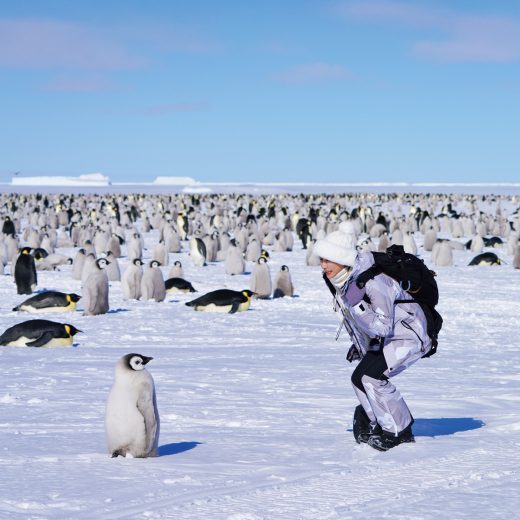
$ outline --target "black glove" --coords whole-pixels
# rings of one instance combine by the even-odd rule
[[[361,359],[361,355],[357,347],[353,344],[352,344],[348,352],[346,357],[347,361],[351,363],[351,362],[360,360]]]

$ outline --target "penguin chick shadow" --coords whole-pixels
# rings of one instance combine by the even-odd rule
[[[111,309],[107,311],[107,314],[111,314],[123,312],[127,312],[130,310],[128,309],[123,308],[120,308],[116,309]]]
[[[172,443],[164,445],[158,447],[158,453],[157,451],[159,457],[165,456],[174,455],[193,449],[198,445],[203,443],[195,441],[188,442],[184,442]]]

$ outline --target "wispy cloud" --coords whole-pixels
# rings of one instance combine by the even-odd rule
[[[507,62],[520,60],[520,19],[470,14],[444,9],[424,8],[411,3],[386,1],[369,1],[341,3],[338,9],[341,15],[350,19],[354,18],[377,22],[399,24],[414,27],[422,30],[429,29],[444,36],[419,40],[414,43],[411,50],[415,55],[429,59],[447,62]]]
[[[124,70],[138,68],[146,65],[158,55],[176,52],[183,53],[214,53],[222,48],[219,44],[185,28],[166,25],[162,23],[153,24],[148,22],[125,24],[108,28],[101,25],[95,27],[77,22],[37,18],[0,19],[0,67],[9,68],[44,69],[109,70]]]
[[[169,104],[165,104],[152,106],[147,108],[143,111],[144,115],[163,115],[175,113],[188,112],[201,112],[208,111],[210,108],[208,104],[204,103],[173,103]]]
[[[89,28],[79,23],[38,19],[0,19],[0,67],[47,69],[53,68],[100,69],[129,69],[142,65],[142,60],[130,54],[121,43],[113,40],[107,35]]]
[[[303,84],[339,80],[352,77],[352,73],[342,65],[319,63],[314,63],[296,66],[281,72],[275,74],[271,77],[278,82],[288,84]]]
[[[97,76],[59,76],[39,85],[39,89],[44,91],[59,92],[104,92],[122,90],[122,86],[108,78]]]

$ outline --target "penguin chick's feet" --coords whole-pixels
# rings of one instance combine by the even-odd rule
[[[375,449],[379,451],[386,451],[403,443],[414,443],[415,439],[412,433],[411,424],[399,435],[395,436],[383,430],[380,433],[372,435],[368,438],[368,445]]]
[[[111,456],[111,458],[118,458],[116,457],[121,456],[125,457],[125,452],[124,454],[123,450],[119,449],[119,450],[114,451]]]

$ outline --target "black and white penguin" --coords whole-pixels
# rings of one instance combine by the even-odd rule
[[[16,234],[15,226],[14,223],[9,216],[4,217],[4,222],[2,228],[2,233],[5,235],[10,235],[14,237]]]
[[[166,293],[189,293],[196,292],[191,283],[184,279],[179,277],[173,277],[166,280],[165,283]]]
[[[109,309],[109,283],[105,268],[107,267],[108,261],[104,258],[100,258],[95,261],[95,268],[87,277],[83,285],[84,313],[85,317],[107,313]]]
[[[272,281],[269,267],[266,257],[260,256],[254,266],[251,277],[250,286],[252,292],[257,296],[254,297],[261,299],[268,299],[271,297],[272,289]]]
[[[0,345],[8,346],[51,347],[68,346],[72,344],[73,336],[81,331],[69,324],[63,324],[47,320],[37,319],[22,322],[9,328],[0,336]]]
[[[273,298],[278,298],[286,296],[292,297],[294,294],[294,289],[288,265],[282,265],[275,279],[274,286]]]
[[[220,313],[232,313],[244,311],[249,309],[253,292],[249,290],[240,291],[236,291],[228,289],[220,289],[212,291],[185,304],[197,311]]]
[[[139,300],[141,296],[141,283],[143,274],[142,267],[144,264],[141,259],[134,259],[127,267],[123,273],[121,280],[121,286],[124,299],[132,299]]]
[[[147,363],[154,358],[135,353],[131,353],[124,356],[117,362],[115,370],[115,380],[107,400],[105,419],[105,423],[108,452],[113,458],[120,456],[141,458],[157,456],[160,422],[153,378],[146,368]]]
[[[166,294],[164,279],[161,271],[159,262],[153,259],[145,270],[141,282],[141,293],[143,300],[155,300],[156,302],[160,302],[164,301]]]
[[[44,291],[33,296],[11,310],[16,311],[23,311],[31,313],[60,312],[72,311],[76,309],[76,304],[80,299],[82,297],[74,293],[64,293],[57,291]]]
[[[192,237],[189,242],[189,246],[190,256],[193,263],[196,267],[201,267],[206,265],[206,259],[207,255],[206,246],[204,242],[201,238],[196,237]]]
[[[37,283],[37,276],[35,262],[33,257],[31,254],[31,248],[25,246],[21,251],[15,264],[14,273],[14,277],[17,288],[17,294],[31,294],[36,289]]]
[[[499,258],[495,253],[489,252],[485,252],[476,256],[470,261],[469,266],[484,266],[501,265],[501,262]]]

